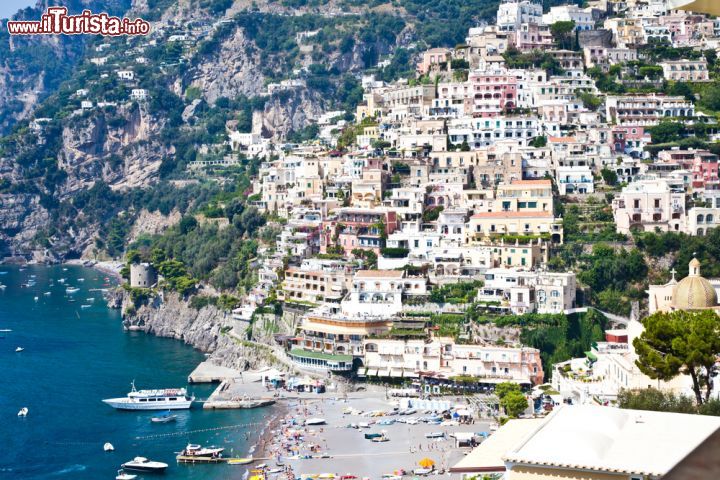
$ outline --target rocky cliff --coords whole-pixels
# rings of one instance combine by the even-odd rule
[[[107,303],[113,308],[122,308],[124,328],[138,329],[149,334],[181,340],[199,350],[210,354],[208,360],[218,365],[241,370],[256,369],[272,365],[282,369],[284,363],[271,348],[266,345],[240,340],[231,334],[232,328],[236,332],[245,330],[250,325],[246,322],[240,322],[232,319],[231,315],[213,306],[207,306],[197,310],[191,307],[175,293],[160,293],[145,304],[135,307],[128,293],[121,289],[117,289]]]

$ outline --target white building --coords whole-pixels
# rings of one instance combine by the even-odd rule
[[[528,271],[515,268],[492,268],[485,271],[485,285],[478,290],[477,302],[486,303],[497,303],[516,314],[531,313],[562,313],[576,307],[576,296],[577,284],[575,274],[571,272],[561,273],[538,271]]]
[[[502,0],[498,8],[497,19],[496,25],[500,31],[518,31],[521,24],[538,24],[542,23],[542,15],[543,13],[542,2],[535,0]]]
[[[368,376],[407,377],[417,377],[420,372],[426,376],[472,376],[477,378],[479,383],[494,384],[501,381],[507,381],[527,385],[541,384],[543,380],[543,371],[539,351],[533,348],[490,345],[458,344],[450,338],[441,338],[409,340],[401,339],[371,339],[364,340],[364,350],[363,369],[359,372]]]
[[[148,97],[147,90],[145,89],[132,89],[131,91],[130,98],[135,100],[142,101],[146,100]]]
[[[675,231],[679,232],[685,230],[685,194],[684,190],[671,186],[667,179],[649,177],[632,183],[624,187],[622,191],[613,201],[613,211],[617,232],[627,234],[633,229],[639,229],[643,231],[654,231],[658,228],[662,231]]]
[[[379,316],[387,318],[398,313],[402,310],[402,300],[404,295],[427,295],[427,282],[424,276],[414,277],[408,277],[404,271],[388,270],[361,270],[355,274],[350,292],[342,302],[342,310],[345,315],[352,316]]]
[[[542,20],[544,24],[549,25],[562,21],[571,21],[575,22],[575,30],[591,30],[594,28],[595,22],[592,15],[592,9],[588,8],[584,9],[573,4],[571,5],[561,5],[551,7],[548,13],[543,15]]]
[[[117,75],[119,79],[124,80],[130,81],[134,80],[134,71],[130,70],[118,70],[120,71],[116,71],[116,76]]]
[[[556,170],[556,177],[559,193],[560,195],[573,194],[586,194],[594,192],[594,183],[592,171],[589,166],[559,166]]]

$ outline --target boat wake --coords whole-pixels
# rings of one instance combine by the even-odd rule
[[[77,464],[73,464],[55,472],[50,473],[48,476],[53,477],[58,476],[62,476],[71,473],[84,471],[87,469],[87,465]]]

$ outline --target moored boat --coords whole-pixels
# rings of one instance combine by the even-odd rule
[[[116,480],[133,480],[137,478],[137,475],[131,474],[124,472],[124,470],[120,469],[117,473]]]
[[[135,386],[133,381],[131,391],[124,397],[107,399],[101,400],[105,403],[114,408],[122,410],[170,410],[189,409],[194,401],[195,397],[187,394],[186,388],[149,390],[136,390]]]
[[[151,422],[154,423],[168,423],[173,422],[177,419],[177,415],[171,415],[168,411],[161,415],[157,416],[151,418]]]
[[[208,447],[203,447],[197,444],[188,444],[179,454],[180,457],[212,458],[218,458],[222,457],[222,453],[225,449],[221,447],[216,447],[212,446]]]
[[[127,470],[145,472],[161,472],[168,468],[168,464],[162,462],[152,461],[144,457],[135,457],[134,459],[121,465],[123,469]]]

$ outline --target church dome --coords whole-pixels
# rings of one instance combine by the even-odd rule
[[[674,287],[672,304],[675,309],[680,310],[693,310],[713,308],[718,304],[716,291],[707,279],[700,276],[700,263],[695,257],[689,264],[689,275],[683,279]]]

